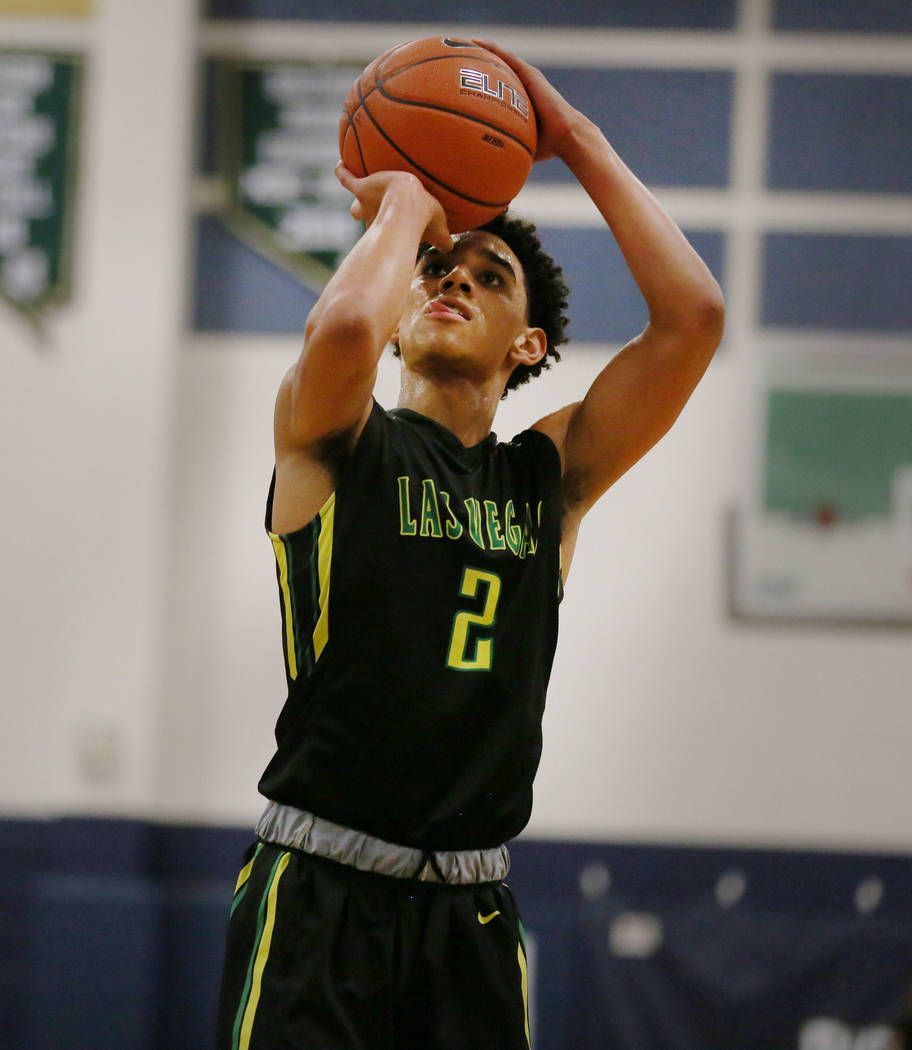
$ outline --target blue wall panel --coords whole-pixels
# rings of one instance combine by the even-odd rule
[[[208,17],[236,19],[288,19],[318,21],[415,22],[426,24],[434,20],[447,25],[516,23],[524,25],[611,26],[636,28],[727,29],[734,25],[735,0],[639,0],[635,5],[623,0],[568,0],[558,5],[545,0],[474,0],[442,9],[432,8],[422,0],[399,0],[392,6],[377,5],[376,0],[336,0],[331,4],[318,3],[313,0],[206,0],[205,11]]]
[[[626,69],[594,69],[543,67],[543,71],[565,97],[598,124],[628,165],[649,185],[723,187],[729,183],[733,74],[723,70]],[[553,160],[533,165],[532,182],[574,182],[572,174],[561,161]]]
[[[774,76],[772,86],[768,183],[774,189],[853,191],[912,193],[912,76],[860,75],[811,73],[779,73]]]
[[[562,267],[569,289],[570,341],[624,343],[641,332],[647,323],[648,316],[644,301],[613,238],[607,230],[595,228],[543,227],[539,229],[543,246]],[[690,241],[721,283],[724,264],[724,235],[719,231],[686,231]]]
[[[15,1050],[26,1046],[27,1030],[30,1026],[29,1004],[24,994],[25,976],[25,962],[31,937],[30,905],[33,894],[33,883],[37,873],[47,871],[46,827],[41,821],[0,819],[0,1045],[5,1047],[4,1040]]]
[[[317,296],[284,270],[248,247],[227,231],[216,218],[202,217],[197,226],[195,291],[193,325],[196,330],[218,332],[303,333],[307,314],[316,301]]]
[[[158,984],[161,967],[159,952],[159,905],[157,889],[141,877],[50,874],[36,879],[32,904],[30,945],[26,956],[28,979],[26,1000],[29,1012],[26,1046],[31,1050],[98,1050],[101,1046],[124,1050],[157,1050]]]
[[[905,0],[828,0],[775,0],[774,24],[777,29],[829,32],[871,32],[875,33],[912,32],[912,4]]]
[[[225,931],[234,882],[252,831],[234,828],[153,825],[141,821],[74,818],[48,821],[0,821],[0,975],[0,1047],[5,1050],[202,1050],[211,1046]]]
[[[880,331],[893,332],[912,330],[912,297],[908,279],[912,271],[912,237],[777,233],[770,233],[764,239],[762,321],[767,326]]]

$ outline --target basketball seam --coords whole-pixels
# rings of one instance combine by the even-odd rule
[[[367,168],[356,126],[353,118],[353,114],[349,114],[345,111],[348,118],[348,127],[347,131],[350,131],[354,138],[355,146],[356,146],[362,170],[367,174]],[[340,149],[340,155],[344,150],[344,144],[345,138],[343,135],[342,149]]]
[[[359,82],[358,88],[361,99],[361,106],[379,133],[415,170],[420,172],[437,185],[456,196],[468,202],[484,207],[507,207],[511,201],[496,202],[482,200],[471,197],[448,185],[426,170],[416,162],[389,137],[374,117],[365,102],[366,97],[363,93]]]

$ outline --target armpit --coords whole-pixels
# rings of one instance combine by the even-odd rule
[[[357,423],[343,430],[327,435],[320,440],[312,450],[312,456],[328,470],[335,486],[339,484],[356,445],[360,430]]]

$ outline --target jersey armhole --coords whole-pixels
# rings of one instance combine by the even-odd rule
[[[323,506],[316,512],[310,520],[295,531],[300,532],[312,526],[315,520],[323,514],[328,503],[335,498],[337,492],[343,489],[357,457],[364,454],[365,444],[376,440],[376,434],[379,430],[379,420],[386,412],[373,397],[372,408],[368,418],[351,451],[347,456],[344,464],[339,468],[333,489]],[[276,469],[274,466],[267,496],[264,527],[270,537],[279,536],[272,529],[272,513],[276,482]]]
[[[562,471],[560,452],[552,438],[542,431],[532,428],[528,428],[517,435],[518,438],[531,440],[532,445],[538,445],[541,449],[541,453],[544,459],[550,460],[550,465],[545,468],[548,473],[546,477],[549,487],[553,486],[554,492],[559,492],[561,487]]]

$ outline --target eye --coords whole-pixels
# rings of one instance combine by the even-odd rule
[[[481,283],[489,287],[500,287],[504,282],[502,276],[496,271],[489,270],[483,272],[480,276]]]
[[[428,260],[422,264],[421,271],[422,275],[431,276],[442,276],[446,271],[446,267],[442,261]]]

